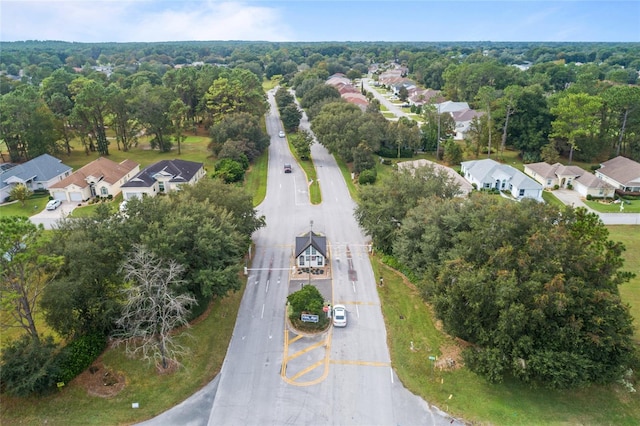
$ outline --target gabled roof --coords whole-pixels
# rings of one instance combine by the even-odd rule
[[[467,110],[452,111],[451,114],[452,117],[456,123],[470,121],[474,118],[484,115],[484,113],[482,112],[471,109],[465,109]]]
[[[520,189],[542,189],[541,185],[523,173],[509,165],[499,163],[491,159],[485,159],[481,160],[474,160],[461,163],[465,169],[478,180],[483,183],[492,182],[498,179],[503,180],[509,179],[514,186]]]
[[[605,182],[601,179],[590,173],[585,173],[573,181],[579,183],[588,188],[596,188],[610,189],[614,187]]]
[[[44,154],[24,163],[8,169],[0,175],[0,188],[12,183],[23,183],[32,180],[44,182],[73,169],[70,166],[63,164],[61,160],[48,154]]]
[[[120,163],[117,163],[105,157],[99,157],[99,158],[84,166],[63,180],[52,185],[51,188],[65,188],[73,184],[79,187],[83,188],[89,185],[87,178],[97,178],[110,184],[114,184],[123,177],[140,165],[132,160],[125,160]]]
[[[450,113],[458,111],[470,110],[469,106],[467,102],[460,102],[446,101],[435,105],[440,114],[449,112]]]
[[[326,237],[320,235],[315,233],[311,232],[311,239],[308,232],[300,236],[296,237],[296,245],[295,256],[296,258],[306,250],[310,245],[316,249],[319,253],[326,257]]]
[[[640,163],[634,161],[622,156],[618,156],[601,164],[601,168],[596,171],[606,176],[625,186],[635,186],[640,184]]]
[[[573,176],[578,177],[588,173],[580,167],[576,166],[568,165],[564,165],[560,163],[556,163],[551,165],[545,162],[540,162],[536,163],[527,164],[526,167],[533,171],[544,178],[553,178],[561,176]]]
[[[398,169],[399,170],[407,168],[432,167],[437,171],[441,171],[447,174],[460,188],[461,193],[467,194],[473,190],[473,186],[471,184],[452,168],[424,159],[417,159],[419,160],[401,162],[397,163]]]
[[[203,168],[203,163],[189,161],[177,159],[171,160],[162,160],[147,167],[138,173],[126,183],[121,186],[122,188],[141,187],[150,187],[157,181],[159,176],[168,177],[170,183],[185,183],[191,181],[198,171]]]

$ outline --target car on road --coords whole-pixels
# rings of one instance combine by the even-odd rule
[[[347,327],[347,313],[345,305],[336,304],[333,309],[333,323],[334,327]]]
[[[55,199],[53,199],[48,202],[46,206],[46,210],[56,210],[61,204],[61,200]]]
[[[285,136],[285,132],[284,131],[280,131],[279,133],[279,137],[282,138],[286,137]]]
[[[287,164],[289,163],[285,164],[284,165],[284,173],[292,173],[292,168],[291,164]]]

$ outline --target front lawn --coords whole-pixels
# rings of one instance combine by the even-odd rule
[[[45,193],[34,193],[30,198],[26,200],[24,206],[18,201],[0,205],[0,215],[5,216],[24,216],[29,217],[44,210],[49,199],[49,192]]]
[[[584,200],[584,203],[590,208],[596,211],[603,213],[640,213],[640,200],[625,200],[623,210],[621,210],[621,202],[614,203],[610,200],[606,202],[598,200]]]

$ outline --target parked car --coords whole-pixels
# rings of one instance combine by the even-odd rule
[[[333,325],[336,327],[347,327],[347,314],[346,307],[339,304],[334,306],[333,311]]]
[[[285,136],[285,132],[284,131],[280,131],[279,133],[279,137],[282,138],[286,137]]]
[[[284,164],[284,173],[292,173],[292,168],[291,164]]]
[[[46,206],[46,210],[56,210],[61,204],[61,200],[55,199],[49,201]]]

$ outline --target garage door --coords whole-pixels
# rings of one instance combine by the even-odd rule
[[[127,193],[123,193],[123,199],[125,200],[129,200],[135,198],[141,199],[142,197],[142,193],[140,192],[125,192]]]
[[[62,191],[55,191],[57,192],[53,192],[52,195],[53,198],[58,200],[65,201],[67,200],[66,196],[66,192]]]
[[[70,192],[69,195],[71,201],[77,202],[81,202],[82,200],[82,193],[80,192]]]

